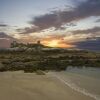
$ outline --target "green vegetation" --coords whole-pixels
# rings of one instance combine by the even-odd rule
[[[32,72],[30,73],[34,72],[37,72],[37,74],[43,74],[43,71],[52,70],[58,71],[65,70],[69,66],[74,66],[72,67],[76,66],[80,67],[84,66],[89,67],[100,67],[100,53],[96,53],[92,52],[75,50],[66,50],[60,49],[58,50],[46,50],[48,51],[41,50],[41,52],[37,52],[33,51],[29,52],[25,51],[14,51],[4,50],[0,51],[0,70],[1,72],[6,71],[15,71],[22,70],[27,73]]]

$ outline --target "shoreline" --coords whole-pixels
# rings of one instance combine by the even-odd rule
[[[60,72],[49,72],[49,74],[50,74],[54,77],[56,78],[69,87],[75,91],[81,93],[86,96],[88,96],[96,100],[99,100],[98,96],[97,98],[96,95],[89,93],[88,91],[77,86],[69,80],[68,79],[66,80],[62,78],[64,77],[60,77],[62,76],[58,73]],[[56,75],[56,73],[57,73],[57,74]]]
[[[72,89],[59,80],[55,77],[54,77],[51,75],[47,73],[46,75],[37,75],[33,73],[14,72],[3,72],[5,73],[0,73],[0,96],[1,100],[19,100],[17,99],[22,100],[94,100],[94,99],[88,96],[84,95],[83,94],[76,91]]]

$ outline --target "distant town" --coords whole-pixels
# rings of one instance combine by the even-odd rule
[[[31,51],[29,52],[34,51],[35,53],[35,51],[39,52],[44,51],[49,51],[50,49],[50,51],[54,50],[52,51],[57,50],[63,51],[66,50],[76,50],[81,51],[81,49],[73,48],[67,48],[53,47],[47,46],[42,44],[41,41],[37,41],[36,43],[30,43],[24,44],[26,43],[20,43],[16,41],[14,41],[10,44],[10,48],[3,49],[3,50],[14,51]],[[2,50],[2,49],[1,48],[1,50]]]

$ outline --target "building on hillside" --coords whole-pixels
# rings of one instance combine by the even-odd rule
[[[35,43],[26,43],[28,44],[19,43],[15,41],[14,40],[11,44],[12,51],[13,50],[18,49],[30,51],[31,50],[33,50],[37,52],[41,52],[42,48],[46,47],[40,43],[42,42],[38,41]]]

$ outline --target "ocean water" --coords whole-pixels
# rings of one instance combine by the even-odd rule
[[[61,81],[63,82],[68,86],[76,91],[77,91],[84,94],[85,95],[87,95],[95,99],[96,100],[100,100],[100,68],[95,68],[87,67],[89,68],[84,67],[82,68],[74,67],[76,68],[70,67],[68,67],[66,71],[57,72],[53,72],[52,75],[57,78]]]

